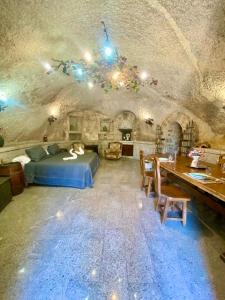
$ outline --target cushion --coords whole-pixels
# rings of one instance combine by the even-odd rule
[[[110,149],[113,151],[120,151],[121,145],[118,143],[111,143],[110,145]]]
[[[22,166],[23,167],[25,167],[23,166],[31,161],[31,159],[26,155],[20,155],[22,156],[18,156],[12,159],[12,162],[20,162]]]
[[[25,150],[26,154],[28,155],[32,162],[33,161],[37,162],[39,161],[46,158],[47,156],[47,154],[45,150],[39,145],[37,146],[35,146]]]
[[[53,145],[49,145],[47,148],[47,152],[48,150],[49,154],[54,155],[60,152],[60,148],[59,148],[58,144],[51,144]]]

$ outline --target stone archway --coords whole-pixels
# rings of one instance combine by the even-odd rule
[[[187,126],[191,121],[190,117],[180,112],[175,112],[171,114],[162,122],[161,127],[161,129],[163,133],[163,137],[165,138],[164,143],[164,152],[176,152],[180,153],[181,144],[182,138],[182,134],[186,128]]]
[[[174,122],[178,123],[181,127],[184,132],[185,129],[189,122],[191,122],[191,118],[185,114],[181,112],[175,112],[171,114],[162,122],[161,126],[163,133],[164,131],[164,130],[170,126],[170,124],[174,123]]]

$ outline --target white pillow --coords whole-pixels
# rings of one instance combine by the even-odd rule
[[[20,155],[22,156],[18,156],[13,159],[12,158],[12,162],[20,162],[22,166],[23,167],[25,167],[23,166],[31,161],[31,159],[26,155]]]

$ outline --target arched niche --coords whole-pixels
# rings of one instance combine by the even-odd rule
[[[137,118],[135,114],[131,111],[123,111],[117,115],[114,120],[114,124],[115,132],[116,135],[119,140],[126,140],[125,136],[130,136],[130,140],[132,140],[135,138],[136,132],[137,122]]]

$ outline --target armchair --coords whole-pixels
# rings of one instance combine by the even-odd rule
[[[110,144],[109,142],[108,149],[105,150],[105,158],[108,159],[113,160],[117,160],[121,158],[122,154],[122,144],[119,142],[111,142]]]

